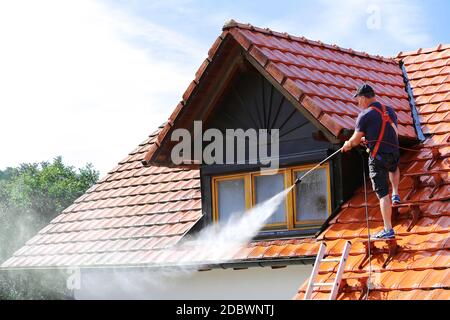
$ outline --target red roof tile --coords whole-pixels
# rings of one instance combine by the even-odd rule
[[[414,89],[413,91],[417,106],[422,116],[421,121],[424,132],[437,133],[448,133],[448,127],[450,122],[447,113],[450,107],[450,46],[439,46],[435,48],[413,52],[407,54],[403,53],[399,54],[398,59],[403,61],[412,85]],[[433,117],[426,117],[426,115],[433,113]],[[436,123],[440,124],[434,125]]]
[[[317,124],[338,139],[343,129],[353,130],[355,121],[360,110],[352,96],[357,86],[364,82],[369,83],[374,86],[380,101],[393,107],[399,114],[399,135],[412,140],[417,138],[413,125],[407,93],[404,89],[403,73],[396,60],[375,56],[317,42],[232,21],[223,27],[223,32],[211,48],[209,58],[204,62],[196,73],[196,77],[184,94],[182,103],[178,105],[174,113],[156,139],[162,143],[169,132],[177,127],[182,116],[180,110],[186,107],[191,95],[199,84],[205,78],[204,73],[208,65],[213,63],[221,43],[226,39],[230,38],[248,53],[249,59],[253,59],[267,72],[267,76],[275,80],[317,120]],[[161,164],[154,153],[161,145],[156,145],[147,152],[145,159],[148,163]],[[440,90],[446,95],[446,86],[440,86]]]

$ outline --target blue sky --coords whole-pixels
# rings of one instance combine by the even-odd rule
[[[418,1],[390,0],[386,1],[368,0],[351,0],[341,1],[325,0],[279,1],[275,7],[273,1],[211,1],[179,0],[157,1],[118,1],[109,0],[103,2],[110,6],[127,12],[131,15],[151,21],[195,38],[203,43],[210,44],[217,36],[221,26],[225,20],[232,18],[238,21],[289,33],[357,49],[368,51],[375,54],[394,55],[400,50],[414,50],[419,47],[431,46],[449,39],[450,23],[448,17],[450,10],[450,3],[444,0]],[[372,30],[367,27],[367,20],[371,17],[370,7],[378,8],[380,15],[380,27]]]
[[[62,155],[65,162],[78,167],[90,162],[100,170],[102,176],[131,151],[170,114],[205,57],[209,48],[219,34],[225,21],[232,18],[238,21],[310,38],[371,53],[392,56],[401,51],[415,50],[420,47],[433,47],[440,43],[450,43],[450,2],[442,0],[416,1],[395,0],[377,1],[352,0],[342,1],[323,0],[309,1],[242,1],[168,0],[160,1],[128,0],[71,1],[49,0],[11,0],[0,2],[0,89],[0,106],[3,119],[7,119],[0,128],[0,169],[24,162],[38,162]]]

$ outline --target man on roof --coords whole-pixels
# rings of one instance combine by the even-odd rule
[[[369,165],[369,172],[373,189],[378,197],[382,216],[384,223],[384,229],[371,237],[375,239],[384,239],[396,237],[392,227],[391,218],[392,213],[391,202],[395,204],[400,203],[398,188],[400,177],[400,171],[398,166],[400,158],[397,125],[397,117],[394,110],[391,107],[383,105],[377,101],[375,92],[371,86],[367,84],[363,84],[357,91],[353,97],[357,99],[359,107],[363,109],[357,119],[354,133],[350,139],[343,144],[342,152],[349,152],[352,148],[362,144],[367,144],[370,151],[368,163]],[[388,176],[392,186],[392,198],[389,197],[389,193]]]

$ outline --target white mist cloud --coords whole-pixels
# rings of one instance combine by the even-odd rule
[[[111,285],[112,290],[115,284],[120,288],[120,292],[125,293],[129,297],[136,297],[139,292],[145,292],[145,288],[152,287],[162,291],[169,290],[180,281],[192,277],[200,269],[208,265],[230,262],[239,250],[246,247],[277,209],[285,200],[286,196],[295,186],[291,187],[279,193],[245,212],[237,212],[226,222],[220,225],[212,224],[205,228],[195,235],[187,236],[178,244],[171,248],[166,248],[156,261],[149,261],[153,268],[141,269],[139,277],[135,277],[139,271],[134,271],[129,278],[123,269],[111,267],[108,274],[109,283],[104,283],[103,277],[81,277],[82,288],[99,288],[105,285]],[[104,299],[93,291],[88,294],[96,298]],[[176,261],[171,260],[174,253],[178,257]]]
[[[96,2],[84,0],[74,1],[18,1],[0,1],[0,151],[0,168],[17,165],[22,162],[33,162],[49,160],[58,155],[62,155],[65,162],[78,167],[92,161],[102,176],[167,118],[180,99],[207,51],[194,40],[154,23],[133,17]]]

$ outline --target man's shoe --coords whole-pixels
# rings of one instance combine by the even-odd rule
[[[401,200],[399,195],[392,195],[392,204],[396,205],[399,204],[400,204]]]
[[[371,239],[390,239],[395,237],[395,233],[393,229],[386,231],[388,230],[383,229],[383,230],[374,235],[371,235]]]

